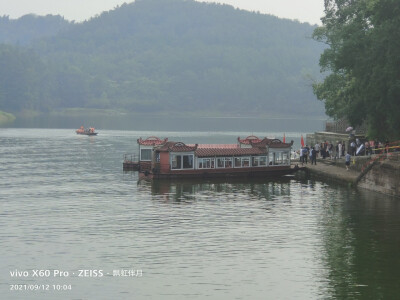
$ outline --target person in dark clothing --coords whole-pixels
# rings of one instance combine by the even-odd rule
[[[350,144],[350,148],[351,152],[350,154],[351,156],[355,156],[356,154],[356,145],[355,141],[352,141]]]
[[[307,144],[306,147],[304,149],[304,154],[303,159],[306,164],[308,164],[308,161],[309,149]]]
[[[349,152],[348,151],[345,157],[345,162],[347,172],[349,169],[350,164],[351,156]]]
[[[316,166],[317,152],[314,147],[313,147],[311,151],[311,165],[315,164]]]
[[[344,140],[342,143],[342,155],[344,158],[346,151],[346,145]]]

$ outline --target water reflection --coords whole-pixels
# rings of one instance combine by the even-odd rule
[[[362,190],[358,191],[350,188],[330,185],[304,178],[283,177],[275,180],[257,179],[213,180],[209,181],[199,180],[160,180],[149,182],[139,182],[138,191],[143,194],[151,195],[152,199],[161,203],[180,204],[190,204],[207,201],[224,201],[224,205],[234,201],[243,208],[257,202],[257,207],[275,215],[280,220],[290,211],[294,222],[299,230],[314,231],[314,237],[308,237],[316,250],[321,245],[320,251],[312,254],[316,265],[315,276],[318,280],[319,292],[326,299],[395,299],[400,293],[400,287],[398,280],[400,273],[400,259],[398,253],[400,246],[399,228],[400,200]],[[315,223],[310,221],[310,217],[315,218]],[[298,215],[293,215],[293,211],[297,211]],[[304,212],[300,211],[303,206]]]
[[[398,253],[400,246],[400,238],[398,234],[399,226],[400,204],[399,200],[362,190],[356,192],[342,189],[339,196],[349,200],[338,205],[337,199],[338,195],[332,195],[327,197],[324,210],[320,220],[322,227],[321,235],[325,246],[325,250],[321,257],[327,267],[326,279],[329,283],[332,299],[395,299],[400,293],[400,286],[398,282],[400,266],[400,259]]]
[[[290,196],[290,183],[293,177],[282,177],[272,181],[267,179],[218,179],[206,180],[202,179],[196,180],[191,179],[181,180],[164,180],[140,181],[138,184],[139,191],[143,193],[150,193],[156,199],[163,199],[164,201],[179,202],[189,202],[204,199],[216,199],[221,197],[231,199],[241,196],[246,196],[248,200],[257,199],[272,200],[277,197]]]

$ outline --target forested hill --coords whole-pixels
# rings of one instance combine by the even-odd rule
[[[1,46],[0,61],[7,69],[0,69],[0,78],[5,77],[0,82],[0,110],[13,111],[24,109],[49,110],[72,107],[107,108],[149,113],[182,113],[195,112],[205,115],[320,115],[324,114],[323,106],[313,95],[310,77],[319,77],[318,59],[322,51],[321,45],[310,39],[314,26],[266,15],[239,10],[227,5],[210,4],[181,0],[138,0],[130,4],[125,4],[86,22],[72,24],[55,36],[37,41],[29,46],[33,50],[17,49],[13,46]],[[12,82],[13,90],[7,86],[7,82]],[[17,89],[14,80],[20,81]]]
[[[27,45],[32,41],[40,38],[54,36],[64,29],[68,28],[71,23],[60,16],[46,15],[48,16],[38,16],[30,14],[15,20],[11,19],[7,16],[0,17],[0,43]]]

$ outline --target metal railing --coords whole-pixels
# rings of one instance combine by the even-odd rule
[[[339,120],[333,121],[326,121],[325,124],[325,131],[328,132],[338,133],[345,134],[349,133],[354,130],[349,131],[345,131],[350,127],[350,123],[347,120],[343,119]],[[355,132],[362,135],[366,134],[367,130],[366,124],[365,123],[361,125],[354,128]]]
[[[124,162],[138,162],[139,160],[139,155],[136,153],[126,153],[128,154],[124,154]]]
[[[375,155],[362,166],[361,170],[363,173],[365,169],[370,165],[376,162],[380,162],[386,159],[391,160],[399,161],[400,159],[400,141],[395,142],[389,144],[389,145],[383,148],[372,149],[377,153],[377,152],[380,154],[375,154]]]

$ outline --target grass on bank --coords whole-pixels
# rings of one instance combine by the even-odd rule
[[[2,125],[13,122],[16,118],[13,114],[1,111],[0,112],[0,125]]]

